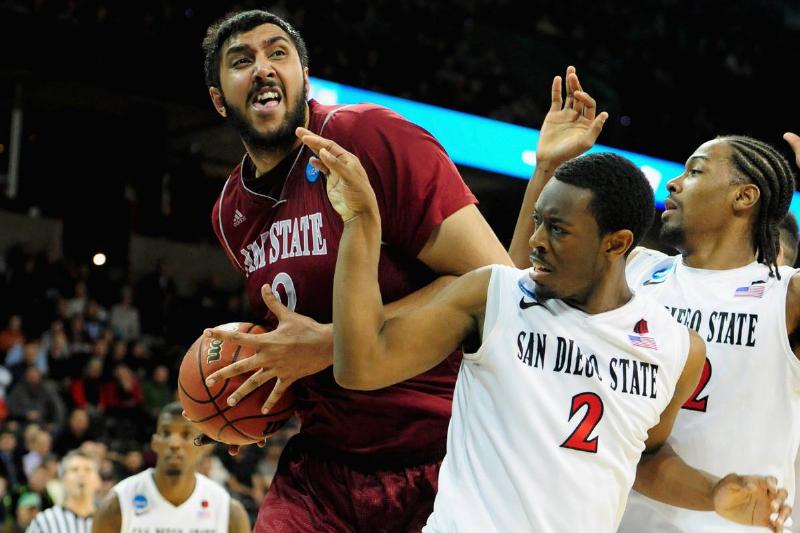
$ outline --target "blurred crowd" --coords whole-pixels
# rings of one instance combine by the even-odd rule
[[[419,0],[330,1],[325,3],[245,0],[202,3],[191,0],[173,0],[127,3],[102,0],[4,0],[0,5],[13,12],[74,26],[115,29],[121,39],[126,31],[140,40],[143,34],[153,41],[152,49],[159,55],[162,44],[186,60],[157,72],[172,81],[156,85],[162,96],[169,96],[170,84],[180,99],[208,107],[200,80],[199,43],[207,24],[231,9],[267,8],[295,23],[309,44],[312,75],[537,128],[549,106],[548,80],[568,63],[576,64],[586,85],[622,127],[606,134],[604,141],[634,150],[655,145],[668,158],[673,134],[689,129],[702,139],[746,124],[760,134],[773,126],[765,115],[748,111],[746,117],[729,113],[738,101],[765,93],[764,81],[800,57],[797,48],[786,45],[800,36],[800,4],[778,0],[760,0],[752,2],[680,2],[676,0],[646,0],[632,4],[628,2],[575,3],[552,0],[525,2],[510,0],[454,0],[436,3]],[[157,55],[148,58],[149,44],[145,43],[135,51],[140,60],[158,68]],[[151,80],[126,77],[131,89],[138,83],[153,86]],[[654,95],[669,96],[655,102]],[[697,98],[699,88],[707,97]]]
[[[178,324],[211,325],[242,318],[238,297],[216,287],[212,280],[198,288],[190,299],[178,295],[169,265],[163,260],[155,271],[136,279],[112,280],[104,270],[65,261],[54,246],[37,254],[15,245],[0,257],[0,400],[0,527],[17,527],[51,505],[59,504],[63,497],[58,478],[58,462],[68,451],[81,448],[99,459],[103,486],[100,497],[120,480],[154,464],[155,457],[148,447],[160,407],[175,400],[177,373],[183,354],[200,331],[183,331]],[[273,438],[267,450],[247,446],[234,458],[223,448],[215,449],[202,460],[201,471],[227,487],[254,514],[267,488],[283,444],[293,428]]]

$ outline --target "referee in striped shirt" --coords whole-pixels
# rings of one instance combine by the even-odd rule
[[[55,506],[37,514],[27,529],[25,533],[91,533],[92,525],[92,516],[95,511],[95,498],[101,486],[98,463],[92,456],[80,450],[73,450],[66,454],[62,461],[62,480],[65,491],[65,498],[63,505]]]

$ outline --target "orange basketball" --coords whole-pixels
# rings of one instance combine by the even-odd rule
[[[291,389],[287,390],[267,415],[261,413],[261,408],[275,385],[275,378],[241,399],[235,407],[228,406],[227,399],[253,372],[249,372],[215,383],[210,387],[206,386],[205,379],[214,372],[234,362],[253,355],[256,349],[202,336],[195,341],[184,357],[179,372],[178,388],[179,398],[187,416],[202,432],[215,440],[228,444],[242,445],[255,443],[279,430],[294,412],[295,399]],[[218,328],[254,334],[265,332],[260,326],[244,322],[225,324]]]

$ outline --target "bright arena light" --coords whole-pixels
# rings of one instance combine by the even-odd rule
[[[93,257],[93,264],[97,266],[101,266],[105,264],[107,259],[105,254],[101,253],[96,253]]]

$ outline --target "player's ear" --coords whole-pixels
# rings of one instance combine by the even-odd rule
[[[623,258],[629,249],[633,246],[634,236],[631,230],[625,229],[612,232],[606,235],[603,240],[603,249],[610,259]]]
[[[305,95],[307,101],[309,97],[310,87],[310,85],[309,72],[308,67],[304,67],[303,70],[303,74],[305,81]]]
[[[227,117],[227,112],[226,110],[224,98],[221,91],[217,88],[212,86],[208,88],[209,95],[216,110],[222,117]]]
[[[737,187],[734,199],[733,207],[735,211],[744,211],[753,208],[760,198],[760,189],[755,185],[751,183],[745,183]]]

